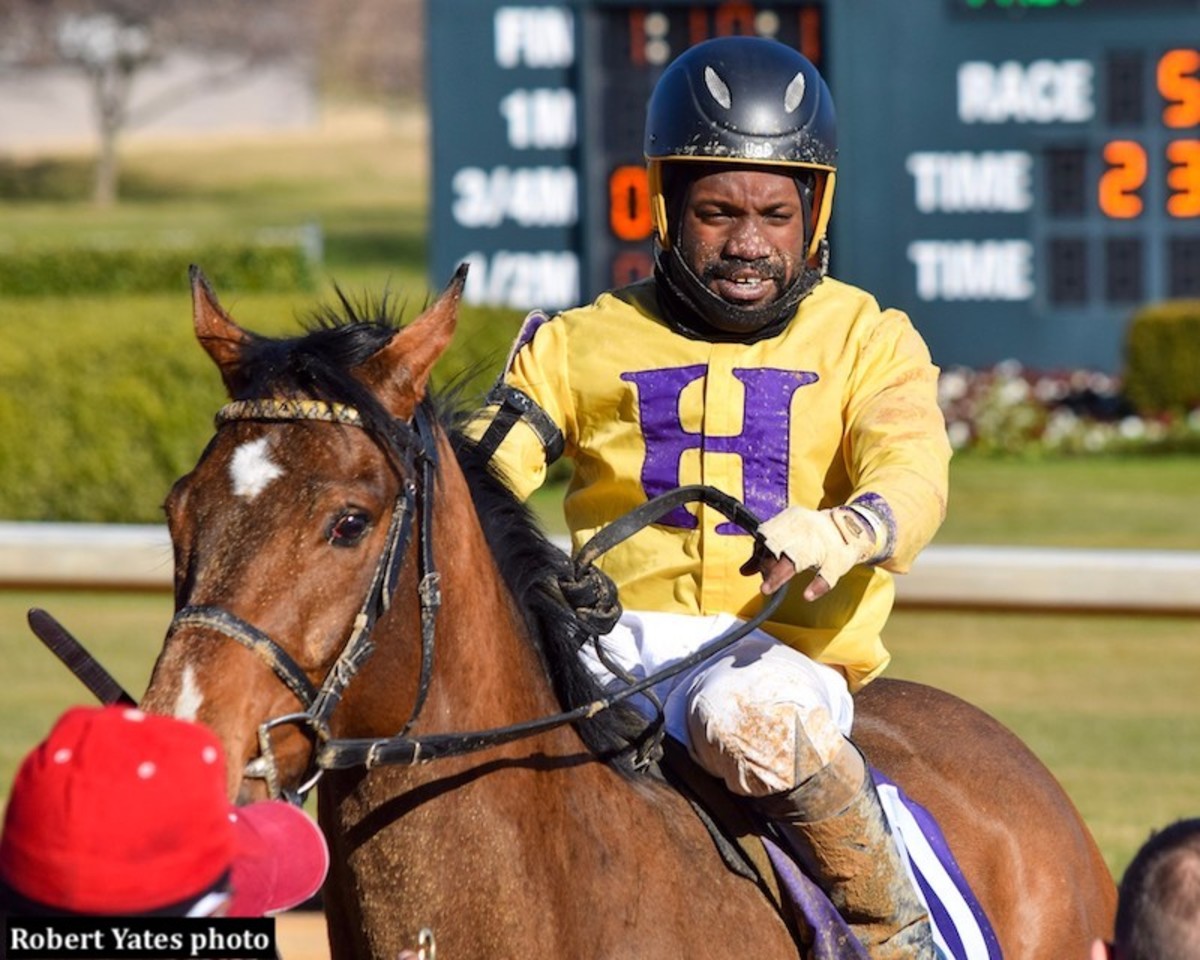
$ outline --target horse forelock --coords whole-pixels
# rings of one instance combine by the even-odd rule
[[[392,423],[391,415],[368,386],[355,375],[354,370],[384,348],[401,328],[401,321],[392,301],[386,294],[376,302],[356,305],[338,290],[342,310],[327,305],[316,308],[304,321],[304,332],[296,336],[279,338],[257,335],[242,348],[232,400],[251,400],[275,397],[303,397],[350,406],[358,410],[368,431],[385,437]]]
[[[238,395],[232,399],[245,399],[283,393],[311,393],[316,399],[327,399],[328,392],[344,388],[353,368],[367,359],[389,342],[396,328],[378,323],[357,322],[334,326],[315,327],[301,335],[284,338],[259,336],[248,342],[242,351],[238,366]]]

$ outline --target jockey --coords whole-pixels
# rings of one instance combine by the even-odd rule
[[[654,275],[552,318],[530,314],[474,431],[519,495],[527,496],[544,481],[549,463],[564,453],[575,467],[563,508],[577,549],[602,527],[654,496],[684,484],[706,483],[740,499],[761,518],[765,548],[751,554],[751,537],[708,507],[680,508],[602,557],[600,564],[619,588],[624,614],[603,642],[606,658],[638,679],[685,656],[761,609],[764,597],[794,575],[798,581],[771,621],[708,661],[655,687],[670,735],[685,744],[695,762],[771,817],[874,958],[935,958],[928,915],[898,855],[863,757],[850,741],[854,692],[880,674],[891,660],[880,635],[893,603],[892,573],[904,573],[944,519],[950,450],[936,398],[937,367],[906,315],[827,275],[829,221],[836,176],[836,123],[829,90],[814,66],[796,51],[769,39],[734,37],[708,41],[686,51],[665,70],[649,102],[644,144],[656,230]],[[586,647],[592,671],[610,688],[623,683]]]

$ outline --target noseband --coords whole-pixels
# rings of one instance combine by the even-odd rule
[[[303,710],[272,718],[258,727],[259,755],[246,766],[244,777],[265,780],[271,796],[299,800],[315,785],[323,770],[312,761],[300,787],[294,792],[283,789],[271,741],[271,731],[282,724],[303,727],[321,743],[331,740],[330,720],[347,686],[376,647],[370,636],[379,618],[390,608],[418,508],[421,512],[418,527],[419,598],[422,642],[420,674],[415,702],[401,735],[407,733],[416,721],[427,698],[432,671],[436,617],[441,603],[440,577],[435,567],[431,538],[434,484],[437,467],[436,437],[424,411],[419,406],[410,424],[393,420],[388,434],[368,429],[360,413],[351,406],[323,401],[271,398],[231,402],[217,412],[216,427],[239,421],[314,421],[334,423],[365,429],[385,452],[400,481],[400,491],[392,507],[384,548],[377,562],[371,584],[336,660],[318,690],[288,651],[259,628],[221,607],[206,605],[186,605],[174,615],[167,636],[184,627],[197,627],[215,632],[241,644],[263,660],[301,703]],[[420,469],[420,485],[412,480]]]

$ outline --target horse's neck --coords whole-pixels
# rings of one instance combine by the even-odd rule
[[[650,956],[701,955],[707,938],[695,933],[690,908],[666,912],[679,921],[665,930],[658,910],[596,910],[590,872],[601,862],[607,887],[651,904],[675,893],[702,863],[708,871],[717,866],[712,841],[681,799],[650,783],[631,785],[604,763],[593,760],[572,727],[563,728],[481,751],[409,767],[380,767],[366,776],[333,776],[323,784],[321,811],[335,851],[327,904],[331,912],[331,943],[350,943],[343,957],[391,957],[415,939],[417,925],[430,925],[459,956],[625,956],[627,938]],[[556,714],[561,709],[488,546],[463,477],[451,461],[439,482],[433,548],[443,587],[429,697],[414,732],[419,735],[485,730]],[[700,913],[725,910],[718,928],[728,931],[760,903],[755,887],[718,873],[704,883]],[[414,645],[411,636],[395,645],[401,652],[391,675],[412,678]],[[787,930],[780,931],[763,955],[787,956]],[[621,944],[601,952],[598,943]],[[638,920],[631,934],[629,916]]]
[[[432,697],[438,696],[460,730],[480,724],[503,725],[557,712],[559,708],[515,601],[509,594],[486,539],[464,478],[449,450],[444,448],[433,531],[434,555],[441,578],[442,602],[436,625],[436,659]]]

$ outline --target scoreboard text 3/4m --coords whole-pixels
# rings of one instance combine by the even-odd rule
[[[463,259],[473,263],[466,296],[476,301],[552,310],[577,304],[650,271],[651,231],[641,147],[646,98],[665,65],[689,45],[716,35],[761,34],[791,44],[818,64],[833,89],[839,120],[839,178],[832,226],[833,274],[910,313],[940,364],[986,365],[1012,357],[1034,366],[1084,366],[1117,370],[1128,316],[1143,302],[1200,295],[1200,0],[831,0],[827,2],[690,2],[438,0],[427,5],[433,162],[432,279],[438,286]]]

